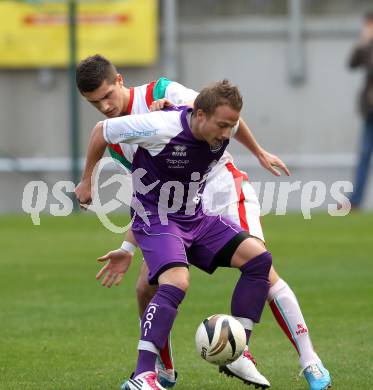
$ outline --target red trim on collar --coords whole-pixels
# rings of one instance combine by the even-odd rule
[[[134,98],[134,87],[131,87],[130,90],[130,95],[128,104],[126,112],[127,115],[130,115],[131,114]]]
[[[152,103],[154,100],[153,93],[154,87],[156,83],[156,81],[153,81],[147,85],[146,90],[146,97],[145,97],[147,106],[150,110],[150,107]]]

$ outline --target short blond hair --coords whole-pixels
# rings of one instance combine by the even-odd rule
[[[243,105],[243,101],[242,96],[238,88],[234,86],[226,79],[215,83],[210,86],[203,89],[201,91],[194,101],[194,112],[200,109],[209,117],[213,114],[218,106],[223,105],[227,105],[237,112],[241,111]]]

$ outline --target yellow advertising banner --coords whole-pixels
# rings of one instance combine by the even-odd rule
[[[93,1],[77,2],[77,54],[79,60],[88,56],[98,53],[104,55],[117,65],[150,65],[156,61],[158,49],[158,0],[125,0],[107,1]],[[54,2],[40,1],[12,1],[2,0],[0,4],[0,67],[13,68],[38,67],[66,67],[69,60],[68,7],[67,1]]]

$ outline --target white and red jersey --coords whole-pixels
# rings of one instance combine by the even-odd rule
[[[227,160],[224,155],[219,161],[219,164],[214,167],[207,178],[206,185],[202,197],[203,208],[206,213],[212,215],[222,215],[239,225],[248,232],[252,236],[258,238],[264,242],[264,236],[261,225],[260,217],[261,207],[255,191],[246,173],[239,170],[231,160]]]
[[[260,219],[260,206],[255,191],[249,182],[246,173],[239,171],[234,165],[233,158],[226,150],[223,155],[211,171],[208,176],[202,198],[203,205],[206,212],[220,214],[224,215],[240,225],[252,235],[264,241],[263,233],[261,228]],[[163,77],[148,84],[130,88],[130,98],[126,114],[128,115],[149,113],[152,102],[159,99],[166,98],[176,104],[181,105],[193,101],[199,93],[169,79]],[[124,143],[118,144],[109,144],[109,150],[113,158],[117,160],[131,172],[133,158],[137,149],[137,145],[132,145]]]
[[[152,102],[164,98],[168,99],[177,105],[181,105],[193,101],[198,94],[197,92],[169,79],[162,77],[157,80],[151,82],[140,86],[130,88],[130,97],[126,114],[128,115],[149,113]],[[129,145],[125,143],[118,144],[109,144],[109,150],[112,157],[122,163],[131,173],[131,168],[134,155],[137,149],[137,145]]]

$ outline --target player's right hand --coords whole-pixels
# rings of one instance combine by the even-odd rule
[[[122,280],[124,275],[127,271],[133,259],[133,255],[129,252],[122,249],[118,249],[109,252],[105,255],[97,259],[100,263],[109,260],[107,264],[97,273],[96,278],[98,280],[104,276],[104,278],[100,284],[109,288],[114,284],[119,285]]]
[[[150,107],[150,111],[158,111],[168,107],[172,107],[176,105],[171,101],[165,98],[161,98],[163,99],[160,99],[153,101]]]
[[[89,180],[82,180],[78,185],[75,190],[76,197],[81,207],[82,208],[87,209],[88,205],[91,204],[92,200],[91,185],[91,181]]]

